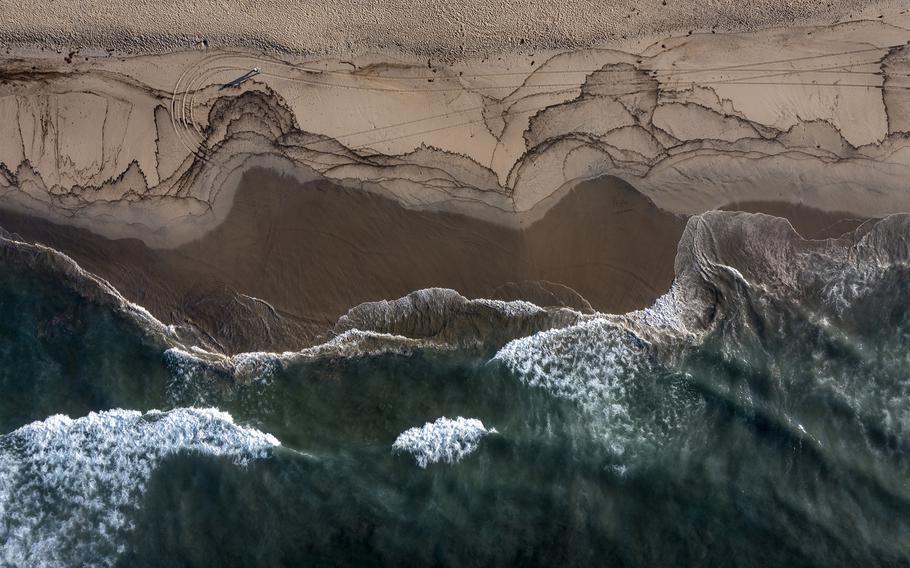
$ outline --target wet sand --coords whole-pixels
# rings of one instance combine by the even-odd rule
[[[736,203],[720,208],[724,210],[765,214],[788,219],[799,234],[806,239],[816,239],[835,238],[854,230],[868,218],[859,217],[848,212],[827,212],[802,205],[783,202],[765,201],[767,202],[744,202]]]
[[[228,352],[255,350],[293,350],[326,338],[339,316],[358,303],[397,298],[415,290],[431,287],[451,287],[470,298],[523,299],[542,306],[566,306],[585,311],[621,313],[650,305],[671,286],[676,247],[686,219],[660,210],[631,186],[614,177],[584,182],[564,193],[556,204],[542,203],[545,214],[512,215],[508,223],[492,223],[459,214],[415,211],[374,193],[343,187],[325,180],[303,184],[269,169],[253,169],[245,174],[227,219],[205,237],[173,250],[152,249],[135,239],[105,239],[88,231],[1,211],[0,226],[29,240],[46,244],[71,256],[86,269],[110,281],[123,294],[167,323],[189,323],[204,331]],[[770,202],[738,204],[727,209],[759,211],[788,218],[803,235],[810,238],[837,236],[854,228],[858,221],[845,214],[829,214],[801,206]]]
[[[304,184],[266,169],[254,169],[246,173],[227,219],[205,237],[173,250],[154,250],[134,239],[109,240],[86,231],[5,212],[0,214],[0,227],[67,253],[88,270],[107,279],[129,299],[144,306],[162,321],[193,323],[231,352],[255,349],[296,349],[325,335],[340,315],[359,303],[399,297],[420,288],[450,287],[469,297],[527,300],[545,306],[557,305],[619,313],[649,305],[671,285],[676,246],[685,220],[661,211],[630,186],[614,177],[582,183],[569,191],[540,218],[517,229],[451,213],[431,213],[405,209],[392,199],[323,181]]]

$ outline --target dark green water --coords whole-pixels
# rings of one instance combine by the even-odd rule
[[[8,269],[0,279],[0,465],[0,565],[245,566],[351,565],[528,566],[812,566],[907,565],[910,561],[910,320],[906,271],[891,274],[844,315],[826,321],[786,300],[731,290],[730,310],[704,341],[668,357],[603,323],[518,341],[495,357],[430,352],[293,363],[246,385],[231,385],[184,367],[146,340],[131,322],[89,303],[38,274]],[[391,451],[398,434],[443,417],[478,418],[491,432],[462,461],[418,467],[412,454]],[[216,408],[225,413],[185,411],[188,407]],[[74,420],[49,419],[60,412]]]

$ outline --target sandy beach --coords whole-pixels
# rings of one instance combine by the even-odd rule
[[[450,59],[479,55],[496,59],[505,55],[551,49],[590,47],[641,47],[674,35],[753,30],[784,25],[825,24],[898,15],[907,7],[900,1],[833,0],[821,3],[808,0],[735,2],[703,0],[675,0],[643,2],[624,0],[561,2],[550,0],[523,0],[507,3],[479,0],[439,3],[431,0],[374,2],[359,0],[344,0],[327,4],[311,2],[286,2],[272,6],[250,2],[224,3],[213,0],[160,2],[115,0],[111,2],[58,3],[51,12],[39,3],[0,2],[6,15],[0,26],[0,37],[6,42],[20,42],[49,49],[98,51],[155,52],[201,47],[249,48],[347,57],[382,50]]]
[[[620,38],[594,17],[553,45],[531,37],[523,48],[492,43],[493,31],[525,24],[505,19],[480,38],[437,34],[438,46],[401,42],[381,47],[369,36],[333,53],[319,36],[281,32],[281,47],[260,33],[261,46],[238,40],[223,19],[211,20],[222,40],[187,46],[140,18],[161,45],[135,45],[135,53],[119,52],[108,21],[94,37],[69,36],[75,51],[43,49],[11,40],[0,86],[0,111],[6,134],[0,141],[0,226],[28,241],[46,244],[72,257],[163,321],[195,325],[226,352],[301,348],[330,338],[336,320],[352,307],[431,287],[451,288],[471,298],[516,299],[591,312],[621,313],[649,306],[672,285],[676,246],[688,217],[719,208],[783,216],[806,238],[838,237],[866,220],[910,209],[905,180],[910,161],[910,129],[902,117],[907,106],[909,21],[898,4],[855,5],[844,1],[821,8],[809,3],[751,9],[765,15],[734,26],[742,4],[720,10],[711,29],[680,33],[654,11],[626,19],[649,19],[634,37]],[[60,28],[61,21],[50,19],[34,30],[33,39]],[[803,26],[767,27],[763,21],[792,17]],[[484,5],[480,18],[495,21],[496,7]],[[153,8],[141,4],[134,9],[149,18]],[[545,8],[532,2],[524,15]],[[106,44],[115,51],[90,52]]]

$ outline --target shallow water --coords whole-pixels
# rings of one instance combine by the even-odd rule
[[[910,295],[906,268],[882,275],[838,314],[821,313],[809,303],[733,285],[726,287],[727,307],[706,337],[694,344],[661,350],[602,320],[515,341],[496,353],[421,352],[293,362],[264,371],[238,384],[176,360],[120,315],[86,301],[38,272],[7,270],[0,277],[0,426],[0,564],[19,565],[580,565],[716,565],[761,566],[903,565],[910,561],[910,358]]]

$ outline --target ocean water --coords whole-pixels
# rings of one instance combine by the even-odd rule
[[[535,566],[901,566],[910,563],[910,271],[873,241],[876,265],[834,256],[810,259],[814,270],[777,278],[753,258],[754,273],[722,263],[722,250],[699,265],[710,287],[676,290],[653,309],[626,320],[604,317],[530,336],[486,352],[422,350],[351,357],[295,358],[255,366],[240,379],[212,371],[154,340],[122,312],[93,303],[43,272],[10,265],[0,276],[0,566],[296,566],[344,565]],[[708,320],[696,334],[660,334],[678,316],[663,308],[701,302],[707,293],[714,300]],[[797,252],[800,263],[819,251]]]

